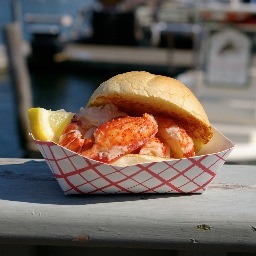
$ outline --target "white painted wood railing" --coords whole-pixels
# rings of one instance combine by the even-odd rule
[[[16,159],[0,159],[0,255],[65,255],[166,255],[244,255],[249,252],[256,256],[256,166],[234,165],[224,165],[215,179],[209,186],[206,192],[202,194],[185,195],[173,194],[141,194],[69,196],[65,196],[60,189],[44,160]]]

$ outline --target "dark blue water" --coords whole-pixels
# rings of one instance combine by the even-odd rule
[[[29,28],[25,22],[24,23],[24,18],[25,14],[30,13],[37,14],[37,13],[41,14],[45,14],[70,15],[74,18],[72,19],[75,20],[81,8],[93,6],[95,0],[15,0],[18,4],[20,12],[20,19],[22,26],[25,39],[29,39],[29,34],[28,32]],[[0,27],[2,28],[4,25],[12,20],[12,4],[11,4],[13,0],[0,0]],[[64,33],[69,33],[72,27],[65,29]],[[4,42],[3,41],[3,37],[1,32],[0,37],[0,43]]]
[[[68,72],[63,73],[59,72],[45,72],[42,70],[39,72],[32,72],[30,75],[34,106],[38,106],[53,110],[62,109],[69,111],[76,112],[81,107],[85,105],[91,94],[99,84],[107,78],[100,75],[90,75],[85,70],[84,74],[72,74]],[[0,74],[0,116],[1,120],[0,124],[0,158],[8,158],[21,157],[21,147],[19,140],[18,128],[16,122],[14,95],[10,78],[8,71]],[[22,17],[29,12],[35,13],[58,14],[68,14],[75,16],[79,9],[86,4],[92,3],[94,1],[74,0],[21,0],[20,4],[22,12]],[[11,0],[6,0],[4,1],[0,1],[0,22],[1,28],[6,24],[11,21],[12,17],[11,12]],[[26,24],[23,24],[23,38],[28,39],[27,29]],[[2,32],[0,35],[0,44],[4,43],[3,42]]]
[[[1,120],[0,125],[0,157],[20,157],[21,152],[18,140],[17,128],[16,123],[14,112],[15,112],[14,105],[13,92],[12,94],[11,86],[8,74],[0,74],[0,116]]]
[[[54,110],[63,109],[73,112],[77,112],[81,107],[85,106],[90,96],[100,83],[104,81],[104,79],[102,75],[96,76],[95,74],[91,75],[86,73],[85,75],[77,74],[67,74],[61,73],[55,74],[46,72],[48,73],[35,73],[31,74],[32,87],[33,93],[34,105]]]
[[[31,73],[31,87],[33,95],[33,105],[53,110],[64,109],[73,112],[77,112],[81,107],[85,106],[90,96],[100,83],[107,79],[101,75],[97,76],[88,74],[84,75],[78,74],[68,74],[60,73],[56,74],[47,72],[43,73]],[[18,128],[16,122],[16,116],[14,96],[10,79],[9,74],[5,73],[6,74],[0,74],[0,115],[1,119],[0,132],[0,157],[21,157],[21,146],[19,143],[19,139]]]
[[[81,107],[85,106],[89,98],[98,85],[106,79],[106,77],[86,74],[87,75],[75,74],[66,74],[60,73],[56,74],[47,72],[43,73],[31,73],[31,87],[33,95],[33,105],[53,110],[64,109],[73,112],[77,112]],[[14,98],[10,78],[8,73],[0,74],[0,115],[1,119],[0,132],[0,157],[5,157],[10,158],[22,156],[21,146],[19,140],[18,128],[16,122],[16,115]]]

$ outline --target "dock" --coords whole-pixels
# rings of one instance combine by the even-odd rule
[[[57,62],[69,61],[74,62],[91,63],[95,63],[116,64],[114,65],[122,64],[129,65],[150,66],[170,68],[178,67],[183,68],[192,68],[195,64],[195,56],[191,50],[184,50],[164,48],[148,47],[119,46],[81,44],[69,43],[62,52],[55,55],[54,60]]]

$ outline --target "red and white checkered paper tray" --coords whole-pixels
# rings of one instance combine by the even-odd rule
[[[205,146],[198,156],[187,158],[161,162],[153,162],[124,167],[118,167],[91,160],[68,150],[52,142],[35,141],[40,151],[65,194],[96,194],[119,193],[201,193],[205,191],[208,185],[214,178],[234,147],[234,144],[213,127],[214,133],[213,139]]]

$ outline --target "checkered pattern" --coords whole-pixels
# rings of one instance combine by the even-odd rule
[[[198,156],[192,158],[153,163],[141,164],[125,167],[116,167],[91,160],[74,153],[54,143],[50,142],[35,141],[39,149],[59,184],[65,194],[91,194],[122,193],[202,193],[215,176],[220,168],[224,163],[233,148],[214,154]]]

